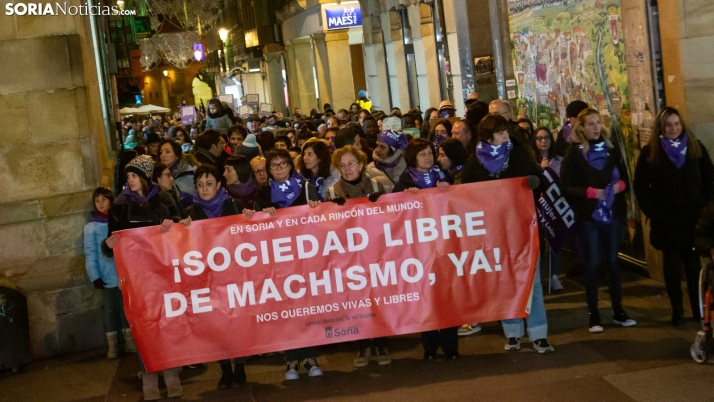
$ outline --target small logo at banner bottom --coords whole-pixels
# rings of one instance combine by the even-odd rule
[[[342,337],[350,335],[354,335],[359,334],[359,328],[356,326],[352,326],[354,327],[340,328],[326,327],[325,330],[326,338],[338,337]]]

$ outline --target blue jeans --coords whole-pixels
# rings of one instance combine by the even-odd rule
[[[621,309],[621,276],[617,258],[620,241],[620,235],[621,221],[615,219],[609,224],[603,224],[595,222],[581,222],[577,223],[578,234],[582,242],[586,267],[585,274],[585,285],[588,308],[591,312],[598,309],[598,271],[601,261],[601,256],[605,261],[608,273],[609,283],[609,290],[612,307],[615,310]]]
[[[538,260],[532,291],[532,296],[530,316],[524,319],[519,318],[515,319],[502,320],[501,322],[506,338],[521,338],[524,334],[524,321],[527,326],[528,336],[531,341],[543,339],[547,339],[548,326],[544,303],[540,271],[540,257]]]

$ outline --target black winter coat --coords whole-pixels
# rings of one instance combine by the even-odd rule
[[[709,201],[702,211],[694,232],[693,241],[696,251],[705,256],[709,257],[711,254],[711,250],[714,249],[714,199],[713,201]]]
[[[243,209],[243,204],[240,200],[236,199],[229,199],[224,202],[223,211],[221,217],[237,215],[242,213]],[[183,218],[189,217],[193,220],[203,220],[208,218],[204,211],[202,207],[197,204],[192,205],[183,209],[182,214]]]
[[[414,181],[411,176],[406,169],[400,176],[398,181],[395,185],[392,192],[394,193],[403,191],[413,187],[420,188]],[[436,182],[435,185],[436,187]]]
[[[179,210],[172,197],[167,192],[159,191],[156,195],[149,200],[148,203],[143,205],[131,200],[125,195],[121,194],[115,200],[110,210],[108,220],[108,231],[107,238],[111,236],[114,231],[160,225],[166,218],[178,223],[181,218]],[[102,241],[102,251],[105,256],[109,257],[113,257],[113,250],[107,247],[105,241]]]
[[[625,163],[617,146],[608,150],[606,164],[602,170],[598,170],[588,164],[578,142],[572,142],[568,147],[561,165],[560,187],[562,193],[574,211],[576,222],[584,222],[593,221],[591,216],[597,206],[597,200],[587,198],[587,188],[603,189],[612,182],[612,173],[615,167],[618,168],[620,179],[628,185],[629,179]],[[613,219],[626,219],[626,205],[625,190],[615,195],[615,200],[612,209]]]
[[[650,145],[643,147],[637,162],[633,187],[640,208],[651,221],[650,243],[658,250],[676,250],[692,247],[694,230],[703,208],[711,197],[714,183],[714,167],[706,149],[699,143],[703,156],[697,160],[687,159],[682,167],[678,169],[665,155],[661,162],[655,164],[650,158]]]

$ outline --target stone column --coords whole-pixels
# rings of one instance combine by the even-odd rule
[[[392,107],[398,107],[405,112],[410,108],[409,88],[407,74],[406,60],[399,13],[395,11],[381,13],[382,32],[384,36],[389,79],[389,85],[391,93]]]
[[[3,140],[0,148],[0,285],[18,290],[28,297],[32,355],[37,358],[102,347],[106,344],[102,323],[101,296],[87,279],[83,246],[83,228],[93,207],[91,194],[98,185],[111,186],[113,179],[112,144],[107,143],[105,128],[112,125],[111,114],[104,118],[100,87],[109,88],[97,78],[97,65],[88,18],[77,16],[0,16],[0,52],[8,60],[0,65],[0,123],[3,127]],[[111,113],[111,96],[106,96],[106,112]]]
[[[273,111],[281,112],[286,115],[286,102],[284,92],[282,71],[283,67],[281,60],[283,57],[284,52],[275,52],[265,54],[265,77],[267,88],[266,94],[269,98],[269,102],[273,105]]]
[[[420,106],[421,110],[425,110],[430,107],[438,107],[441,101],[440,78],[438,63],[437,59],[436,42],[434,27],[434,22],[430,7],[426,4],[418,3],[407,7],[409,21],[412,28],[412,35],[416,64]]]
[[[349,35],[345,32],[312,33],[315,56],[315,60],[319,95],[321,104],[330,103],[336,111],[342,108],[347,108],[355,100],[354,93],[354,85],[352,76],[351,57],[349,43]]]
[[[387,70],[386,58],[384,48],[382,29],[377,17],[372,15],[368,17],[363,16],[364,48],[364,57],[367,86],[367,90],[371,100],[373,110],[388,110],[391,108]]]
[[[286,63],[288,70],[288,86],[291,103],[292,108],[298,107],[306,114],[313,108],[320,110],[317,99],[315,88],[313,69],[313,61],[311,39],[308,37],[286,41]]]

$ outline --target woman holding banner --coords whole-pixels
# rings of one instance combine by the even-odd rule
[[[563,157],[556,154],[553,135],[549,129],[541,126],[535,129],[532,144],[536,156],[536,160],[543,169],[549,168],[559,177]],[[550,289],[553,291],[559,291],[564,290],[560,282],[558,276],[560,268],[560,264],[561,258],[560,253],[555,253],[549,249],[550,259]],[[545,244],[541,236],[541,246],[543,251]]]
[[[182,211],[183,218],[180,222],[189,228],[192,221],[237,215],[243,213],[250,218],[254,211],[245,209],[240,199],[232,199],[230,194],[221,185],[220,176],[212,165],[204,165],[195,170],[195,187],[196,193],[193,204]],[[235,359],[235,369],[233,369],[230,359],[219,361],[222,374],[218,384],[219,389],[223,388],[238,387],[246,384],[245,363],[245,357]]]
[[[687,128],[678,111],[670,107],[665,107],[659,113],[655,122],[655,133],[650,138],[649,144],[642,149],[635,170],[634,190],[639,206],[650,221],[650,242],[654,248],[662,251],[665,284],[672,308],[671,325],[683,324],[683,297],[681,287],[681,268],[683,264],[693,316],[696,321],[700,319],[698,274],[701,266],[699,256],[692,250],[694,239],[694,230],[703,208],[711,197],[714,178],[714,167],[706,149]]]
[[[154,168],[153,159],[147,155],[141,155],[129,162],[125,168],[127,186],[115,200],[108,217],[108,237],[102,244],[102,252],[108,257],[113,257],[113,249],[118,243],[120,238],[116,231],[150,226],[160,225],[163,234],[175,223],[180,220],[180,214],[177,207],[172,198],[167,192],[159,191],[159,186],[151,180]],[[158,373],[147,373],[139,355],[144,396],[144,400],[157,400],[161,398],[158,386]],[[169,397],[177,397],[182,395],[182,390],[179,374],[179,367],[162,371]]]
[[[298,167],[300,174],[314,186],[320,200],[324,200],[328,188],[337,182],[340,178],[339,172],[331,166],[330,148],[323,141],[316,139],[309,139],[303,146],[301,155],[298,159]]]
[[[627,179],[627,168],[618,148],[611,143],[609,131],[601,125],[599,111],[592,109],[586,109],[580,112],[572,129],[572,138],[565,154],[561,169],[561,191],[574,211],[577,230],[584,247],[586,267],[585,278],[586,295],[589,312],[589,332],[594,333],[603,332],[598,309],[598,269],[603,255],[608,269],[610,298],[613,310],[613,323],[626,327],[636,325],[635,321],[628,317],[622,306],[621,282],[617,256],[626,214],[626,202],[624,192]]]
[[[277,209],[297,206],[308,205],[313,208],[320,204],[317,193],[313,185],[297,173],[293,160],[287,150],[273,148],[269,151],[266,157],[266,165],[268,169],[269,180],[267,186],[261,186],[256,194],[254,205],[254,210],[266,212],[271,215],[275,214]],[[310,377],[321,376],[323,372],[316,360],[316,347],[308,347],[284,351],[284,355],[287,365],[285,376],[285,380],[298,380],[300,361]]]
[[[508,134],[509,123],[505,118],[494,113],[483,118],[478,126],[476,151],[475,155],[471,155],[465,164],[462,176],[462,183],[467,183],[512,178],[536,175],[540,176],[542,171],[533,158],[530,149],[525,145],[517,141],[511,141]],[[529,338],[533,342],[533,346],[540,354],[555,351],[547,339],[548,324],[544,304],[542,286],[540,280],[540,259],[538,259],[533,286],[530,316],[525,319]],[[504,348],[509,351],[520,349],[520,339],[524,334],[524,319],[510,319],[501,321],[507,341]]]
[[[404,152],[404,157],[407,167],[400,177],[394,188],[394,192],[406,191],[417,194],[420,189],[437,187],[442,190],[448,189],[449,185],[447,174],[436,163],[435,151],[430,142],[421,138],[417,138],[410,141]],[[422,342],[424,349],[424,360],[435,360],[437,351],[440,347],[448,359],[455,359],[459,357],[458,350],[458,326],[437,330],[422,332]]]
[[[336,150],[332,157],[332,166],[339,171],[341,177],[339,181],[327,189],[326,200],[334,202],[340,205],[344,205],[345,201],[352,198],[368,197],[373,202],[377,200],[379,196],[385,192],[381,183],[374,179],[369,178],[365,173],[367,161],[367,156],[363,152],[350,144]],[[367,366],[372,358],[380,365],[386,365],[391,363],[387,346],[387,337],[372,339],[362,339],[357,341],[358,349],[358,355],[354,362],[354,366],[358,368]],[[371,352],[374,346],[374,353]]]

